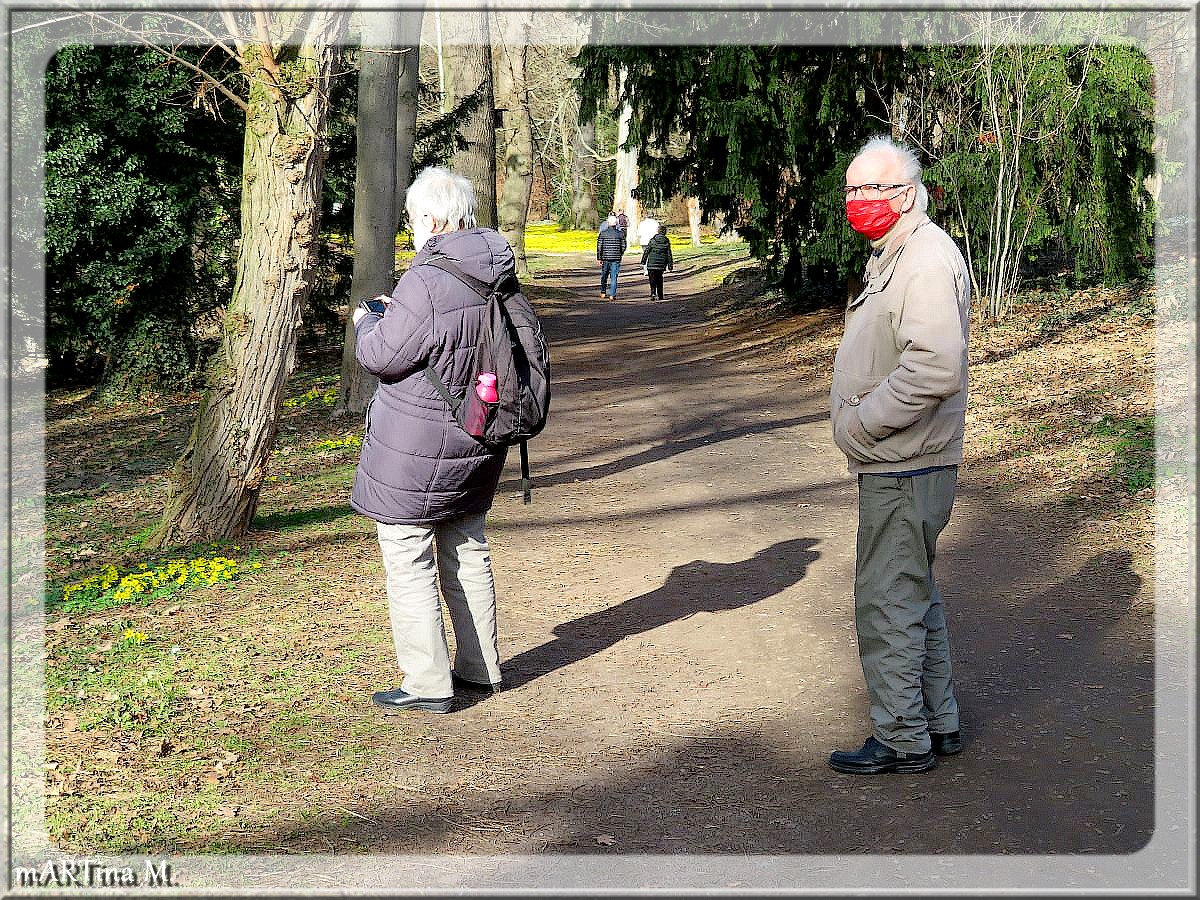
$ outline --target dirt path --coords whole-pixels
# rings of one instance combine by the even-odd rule
[[[667,302],[651,304],[641,275],[625,272],[618,302],[599,300],[596,269],[581,258],[578,267],[538,281],[553,351],[555,386],[552,424],[532,446],[534,503],[521,505],[513,452],[489,526],[499,592],[505,690],[496,697],[464,703],[448,716],[378,717],[382,745],[396,734],[395,764],[361,773],[327,818],[279,821],[275,835],[255,834],[252,846],[381,854],[1123,854],[1141,848],[1154,828],[1152,592],[1116,539],[1100,546],[1072,520],[1014,514],[965,470],[954,518],[940,545],[939,573],[950,616],[966,750],[924,776],[860,778],[833,773],[824,762],[831,749],[857,746],[867,732],[866,701],[851,622],[856,489],[830,440],[827,416],[828,357],[789,368],[774,351],[782,325],[705,314],[715,303],[713,272],[679,271],[666,282]],[[452,867],[430,877],[429,886],[456,884]]]

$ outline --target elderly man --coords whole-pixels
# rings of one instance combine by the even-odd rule
[[[457,275],[438,266],[445,263],[461,274],[491,285],[514,271],[515,257],[507,241],[495,230],[475,227],[475,194],[469,180],[436,166],[420,172],[405,196],[417,252],[408,271],[401,277],[381,313],[360,307],[354,311],[357,361],[381,381],[367,412],[366,435],[350,498],[352,508],[375,521],[385,569],[390,618],[396,656],[404,678],[399,688],[374,693],[373,703],[387,712],[418,710],[449,712],[456,688],[494,694],[500,686],[495,589],[484,524],[505,460],[505,450],[491,450],[460,429],[426,371],[427,366],[457,395],[465,393],[471,380],[472,357],[488,310],[484,300]],[[455,660],[452,668],[439,599],[439,583],[456,637]]]
[[[843,338],[835,357],[831,397],[833,436],[859,481],[859,516],[854,597],[859,651],[869,695],[872,732],[859,751],[833,751],[828,762],[837,771],[856,774],[925,772],[936,764],[935,757],[961,751],[959,712],[953,688],[950,643],[941,595],[932,574],[936,539],[949,520],[963,448],[968,363],[967,346],[971,278],[962,254],[949,236],[926,216],[927,196],[916,155],[886,138],[870,139],[846,170],[846,215],[851,226],[870,241],[871,253],[864,275],[865,289],[848,305]]]
[[[618,226],[618,220],[616,214],[610,214],[598,233],[596,251],[596,257],[601,267],[600,285],[601,289],[601,299],[616,299],[618,277],[622,258],[627,249],[626,232]]]

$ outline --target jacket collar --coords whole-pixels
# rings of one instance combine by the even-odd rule
[[[890,265],[914,231],[929,220],[926,212],[918,212],[914,210],[904,214],[890,230],[880,238],[871,242],[872,256],[868,268],[874,268],[878,271]]]
[[[865,275],[866,284],[862,292],[848,305],[850,309],[861,303],[870,295],[883,290],[889,282],[899,258],[908,240],[915,231],[930,220],[925,212],[912,211],[903,215],[893,228],[882,237],[871,242],[872,252],[866,266]]]

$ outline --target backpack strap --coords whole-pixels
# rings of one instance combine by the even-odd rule
[[[521,483],[523,494],[523,504],[531,504],[531,484],[527,445],[526,439],[519,442],[521,463]]]
[[[449,406],[452,414],[457,417],[459,408],[466,398],[457,398],[452,395],[448,388],[429,364],[422,370],[435,388]]]
[[[495,293],[499,293],[500,286],[511,277],[511,273],[506,273],[493,283],[489,284],[466,273],[448,258],[440,256],[433,257],[421,264],[440,269],[452,275],[469,287],[485,300]]]
[[[447,272],[455,277],[477,294],[486,300],[494,291],[494,287],[465,273],[456,265],[445,257],[434,257],[421,264],[431,266]],[[455,398],[432,367],[427,364],[423,371],[438,392],[449,406],[453,415],[457,416],[459,408],[466,398]]]

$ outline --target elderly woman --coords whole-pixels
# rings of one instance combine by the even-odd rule
[[[355,510],[376,522],[386,575],[390,617],[396,655],[403,678],[399,688],[374,693],[372,702],[389,712],[417,709],[442,713],[450,711],[455,688],[495,693],[500,685],[495,591],[484,525],[505,459],[505,452],[488,449],[463,431],[424,370],[428,366],[459,397],[467,390],[473,353],[486,311],[484,299],[453,274],[426,262],[439,257],[473,278],[491,284],[514,270],[514,254],[505,239],[495,230],[475,227],[475,194],[468,180],[438,166],[422,170],[408,190],[406,202],[417,253],[410,268],[400,279],[380,314],[360,307],[354,311],[358,362],[381,382],[366,414],[366,435],[349,502]],[[439,582],[455,635],[455,655],[452,667],[439,600]]]

